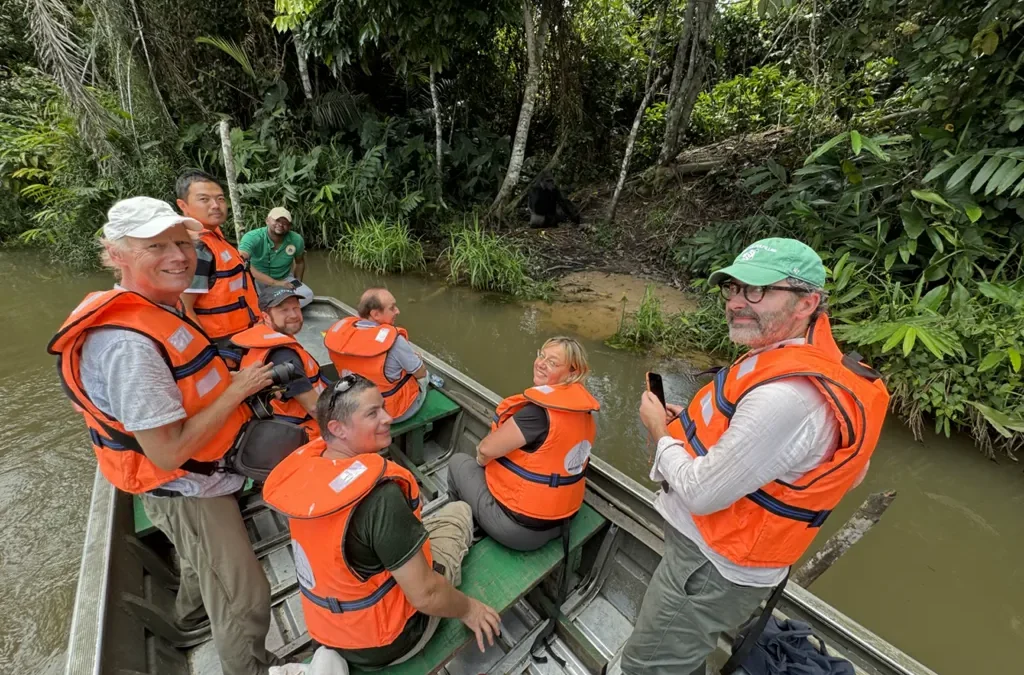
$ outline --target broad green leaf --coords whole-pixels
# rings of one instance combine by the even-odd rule
[[[948,208],[952,208],[950,204],[941,196],[937,193],[932,191],[927,191],[911,190],[911,194],[916,198],[930,203]]]
[[[998,34],[993,30],[986,33],[980,42],[980,47],[981,51],[984,55],[989,56],[993,54],[998,46],[999,42]]]
[[[1003,351],[995,351],[989,353],[982,361],[978,368],[978,372],[985,372],[995,367],[1004,360],[1007,354]]]
[[[887,272],[890,270],[895,261],[897,255],[896,251],[891,253],[887,254],[884,260],[884,268]]]
[[[1010,346],[1006,351],[1011,363],[1014,372],[1020,372],[1022,362],[1021,353],[1016,349]]]
[[[1001,194],[1011,187],[1014,183],[1024,175],[1024,162],[1018,162],[1016,166],[1006,175],[997,187],[996,193]]]
[[[951,191],[960,185],[974,170],[983,161],[985,156],[982,151],[974,155],[961,165],[953,174],[947,182],[946,188]]]
[[[860,133],[855,130],[851,130],[850,133],[851,147],[853,152],[855,156],[860,154],[862,147],[862,142]]]
[[[989,195],[996,191],[997,187],[1001,185],[1004,179],[1013,172],[1017,165],[1017,161],[1011,158],[1007,158],[1000,166],[998,170],[994,172],[985,187],[985,194]]]
[[[932,181],[946,173],[951,169],[964,161],[965,157],[961,155],[951,157],[941,162],[925,175],[923,181],[927,183]]]
[[[905,203],[900,206],[899,209],[905,231],[910,238],[915,239],[925,230],[925,221],[923,216],[915,205]]]
[[[941,360],[947,352],[944,352],[928,331],[919,328],[917,337],[924,346],[937,358]]]
[[[909,327],[905,325],[900,325],[883,345],[882,349],[883,353],[887,352],[902,341]]]
[[[971,223],[975,223],[980,219],[983,214],[982,208],[973,202],[969,202],[964,205],[964,210]]]
[[[1007,438],[1013,437],[1011,431],[1024,432],[1024,419],[1011,417],[1003,412],[974,401],[967,402],[977,409],[996,430],[1000,434]]]
[[[882,161],[889,161],[889,155],[883,151],[874,139],[865,136],[861,138],[863,146],[870,152]]]
[[[849,136],[849,132],[843,132],[821,145],[815,150],[805,159],[804,166],[812,163],[843,141]]]
[[[904,335],[903,344],[903,355],[907,357],[912,350],[916,340],[917,333],[917,329],[913,327],[909,327]]]
[[[1009,121],[1008,126],[1009,131],[1016,133],[1024,124],[1024,114],[1018,114]]]
[[[932,289],[919,300],[918,305],[923,308],[932,311],[937,311],[950,292],[947,284],[942,284]]]
[[[977,194],[982,190],[986,183],[1002,162],[1003,158],[998,156],[994,156],[989,158],[976,175],[971,185],[970,190],[971,194]]]

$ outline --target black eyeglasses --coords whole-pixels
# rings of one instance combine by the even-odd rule
[[[721,293],[725,300],[729,300],[741,293],[747,302],[751,304],[755,304],[760,302],[768,291],[775,290],[789,292],[797,294],[803,294],[807,292],[802,289],[785,286],[769,285],[745,285],[734,281],[725,283],[719,287]]]
[[[328,414],[332,414],[336,402],[339,396],[349,390],[357,381],[357,376],[353,374],[342,376],[333,387],[328,403]]]

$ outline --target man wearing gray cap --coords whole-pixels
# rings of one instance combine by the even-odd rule
[[[252,414],[244,399],[270,385],[270,366],[255,366],[231,373],[204,332],[184,315],[179,297],[192,281],[197,257],[190,232],[203,229],[198,221],[175,213],[168,203],[147,197],[135,197],[116,202],[103,229],[103,262],[120,281],[113,289],[90,294],[71,314],[48,347],[58,358],[58,369],[65,390],[84,417],[101,472],[118,489],[138,495],[151,521],[170,539],[179,554],[181,580],[175,605],[176,623],[185,638],[202,623],[204,605],[224,675],[266,673],[273,657],[264,647],[270,619],[270,590],[268,580],[254,554],[234,495],[243,487],[244,477],[217,470]]]
[[[250,261],[252,274],[261,290],[267,287],[282,287],[293,288],[300,299],[300,306],[305,307],[313,299],[313,291],[302,282],[305,266],[305,256],[304,241],[300,234],[292,230],[292,214],[284,207],[274,207],[267,215],[266,226],[249,231],[242,238],[239,244],[239,253]]]
[[[715,648],[721,633],[737,627],[767,598],[778,598],[791,566],[805,553],[826,519],[848,490],[862,480],[883,425],[889,396],[878,373],[865,366],[855,354],[844,355],[833,338],[827,313],[824,265],[815,250],[794,239],[770,238],[751,243],[729,266],[714,273],[708,283],[721,289],[730,339],[749,350],[697,392],[687,407],[664,405],[650,391],[643,394],[639,417],[658,445],[649,477],[662,485],[654,505],[665,520],[665,555],[652,576],[634,627],[621,655],[621,672],[627,675],[685,675],[705,672],[704,660]]]

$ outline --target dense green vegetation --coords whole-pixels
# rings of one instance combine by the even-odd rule
[[[1024,438],[1022,245],[1024,241],[1024,78],[1024,6],[1012,0],[843,0],[836,2],[685,0],[510,0],[328,1],[10,0],[0,13],[0,242],[46,247],[65,266],[94,264],[94,235],[115,198],[144,193],[170,200],[174,174],[188,165],[225,175],[219,121],[227,118],[243,228],[259,226],[269,206],[286,205],[307,240],[371,270],[411,270],[435,258],[453,281],[526,297],[546,292],[531,277],[530,254],[501,231],[520,218],[524,188],[546,166],[561,180],[607,199],[619,175],[612,206],[585,210],[593,247],[612,248],[626,226],[674,228],[662,265],[700,280],[759,236],[784,235],[802,238],[821,252],[832,273],[832,303],[839,332],[885,370],[899,411],[915,428],[970,429],[986,452],[1015,450]],[[711,201],[730,193],[734,219],[719,223],[672,212],[672,203],[632,207],[644,224],[601,219],[622,199],[674,193],[672,165],[681,150],[782,127],[777,144],[759,160],[739,167],[727,152],[704,183]],[[695,314],[665,318],[651,300],[624,326],[618,342],[731,353],[713,296]]]

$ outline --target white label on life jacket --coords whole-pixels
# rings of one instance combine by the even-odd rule
[[[567,454],[564,461],[564,467],[567,473],[571,475],[577,475],[582,472],[591,454],[592,444],[587,440],[582,440],[574,446]]]
[[[389,333],[389,329],[385,327],[379,330],[374,340],[382,344],[386,340]]]
[[[200,397],[203,397],[215,388],[221,382],[221,376],[217,369],[211,369],[209,373],[208,373],[196,382],[196,390]]]
[[[295,539],[291,539],[291,544],[293,551],[296,576],[300,585],[308,589],[313,589],[316,583],[312,568],[308,558],[300,544]]]
[[[221,260],[225,262],[229,262],[231,258],[231,253],[227,250],[223,250],[220,255]]]
[[[367,471],[367,467],[364,464],[357,460],[337,476],[329,483],[329,487],[336,493],[340,493],[344,489],[361,475]]]
[[[167,339],[170,346],[180,353],[184,353],[189,344],[193,341],[194,337],[190,330],[186,326],[182,325]]]
[[[709,390],[701,399],[701,403],[702,417],[705,425],[709,425],[714,412],[712,402],[712,394]]]
[[[270,339],[283,338],[288,337],[280,332],[273,331],[267,333],[262,336],[266,339]]]
[[[547,385],[540,385],[532,388],[541,393],[546,394],[550,394],[555,390],[551,386]]]
[[[242,289],[244,282],[244,276],[240,276],[233,280],[229,283],[229,287],[230,291],[236,291]]]
[[[755,369],[758,357],[756,353],[742,362],[738,368],[737,371],[736,379],[739,379],[750,373]]]

